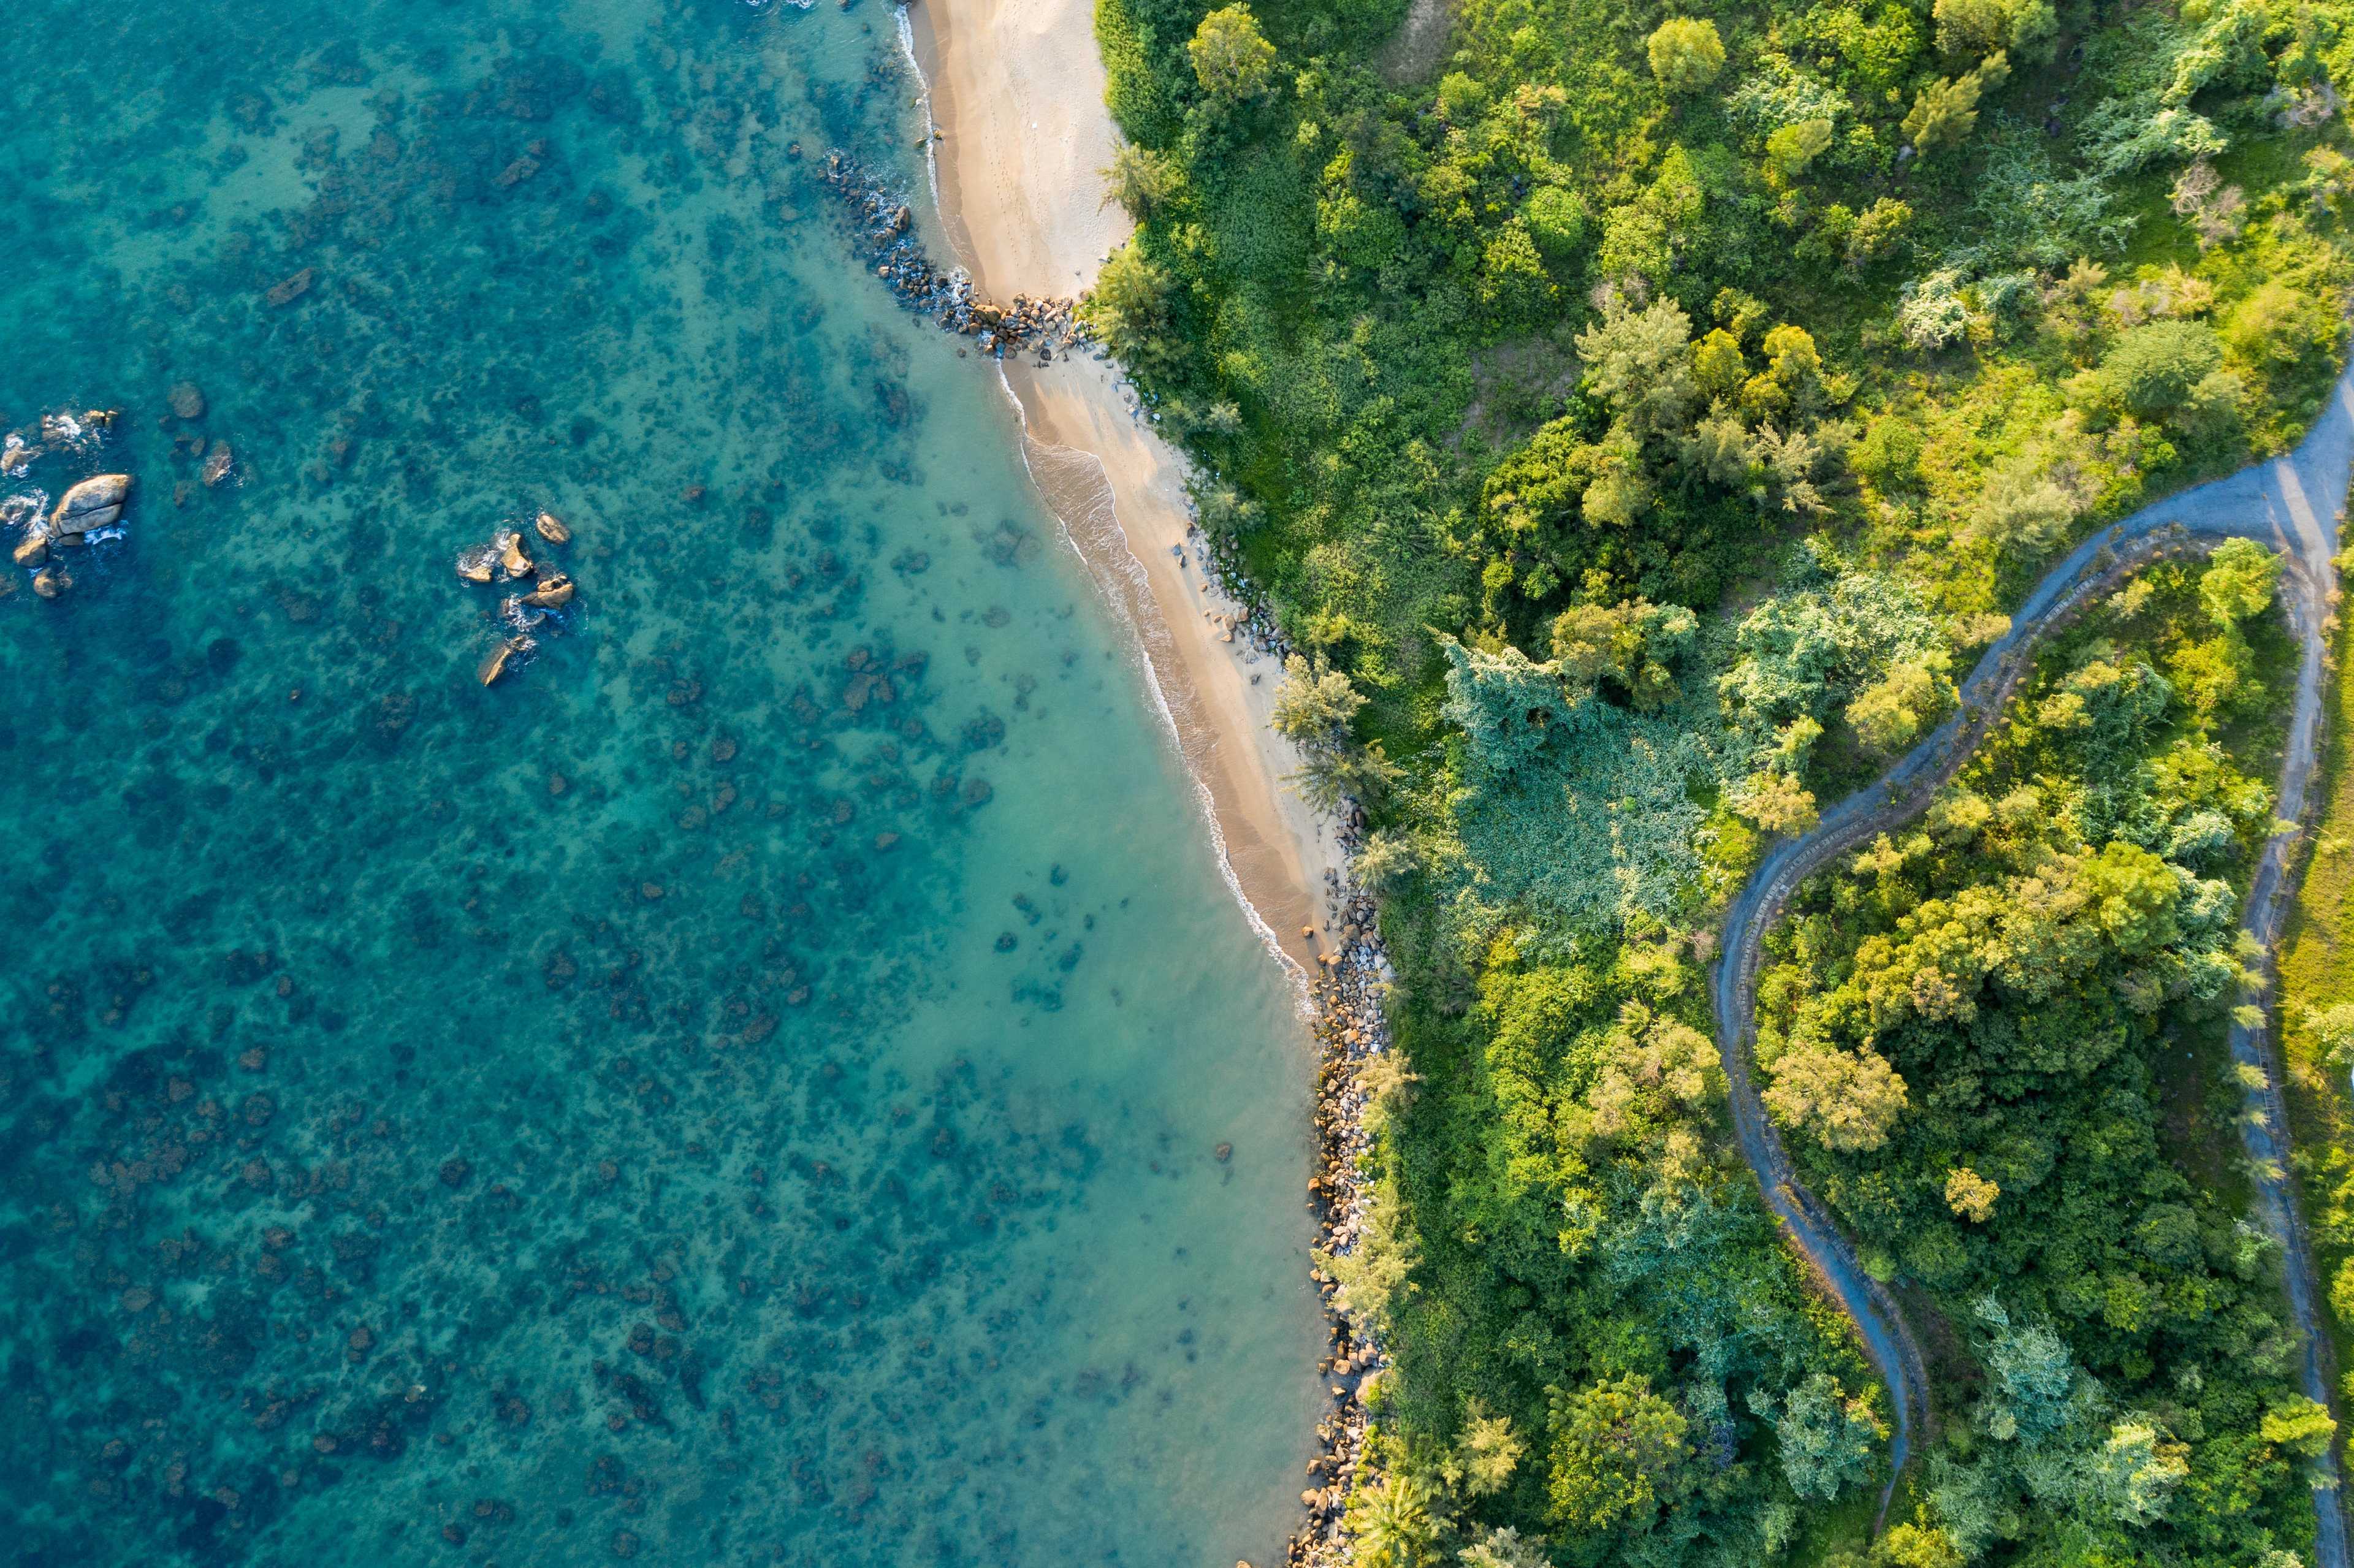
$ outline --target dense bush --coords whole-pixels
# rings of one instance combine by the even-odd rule
[[[1878,1390],[1776,1235],[1723,1131],[1700,984],[1715,913],[1776,834],[1798,832],[1950,712],[1955,677],[2057,551],[2154,493],[2283,447],[2317,409],[2341,338],[2349,160],[2335,106],[2354,83],[2354,3],[2190,0],[2177,11],[2093,0],[1774,0],[1762,9],[1670,14],[1583,0],[1457,0],[1440,58],[1415,63],[1388,51],[1405,0],[1097,0],[1113,110],[1131,141],[1113,184],[1141,225],[1089,308],[1195,463],[1204,526],[1305,652],[1292,718],[1317,731],[1310,790],[1378,795],[1360,871],[1382,888],[1417,1091],[1384,1119],[1374,1241],[1342,1271],[1396,1351],[1375,1438],[1394,1477],[1352,1511],[1370,1552],[1395,1563],[1826,1563],[1865,1545],[1853,1507],[1884,1462]],[[2310,1425],[2278,1402],[2257,1260],[2215,1190],[2174,1172],[2157,1053],[2232,984],[2229,885],[2265,810],[2237,746],[2265,696],[2264,567],[2227,552],[2202,580],[2154,571],[2099,648],[2081,640],[1972,776],[1919,826],[1822,883],[1784,941],[1843,968],[1819,997],[1776,980],[1772,1091],[1844,1216],[1946,1316],[1956,1432],[1879,1553],[1891,1563],[2258,1563],[2301,1530],[2289,1461]],[[2030,1257],[2020,1219],[2030,1213],[2074,1242]]]
[[[2159,668],[2221,629],[2286,650],[2279,628],[2263,624],[2279,563],[2259,546],[2237,541],[2204,567],[2158,567],[2117,598],[2103,619],[2050,651],[2008,720],[1911,832],[1887,838],[1801,891],[1760,982],[1759,1058],[1807,1173],[1883,1272],[1917,1279],[1972,1340],[1990,1384],[1969,1412],[1970,1428],[1935,1457],[1916,1530],[1968,1562],[1993,1555],[2054,1563],[2095,1540],[2113,1561],[2237,1562],[2304,1538],[2295,1461],[2310,1441],[2264,1244],[2233,1201],[2190,1181],[2165,1150],[2171,1058],[2218,1027],[2243,984],[2233,883],[2271,826],[2270,794]],[[1857,1089],[1860,1061],[1882,1087]]]

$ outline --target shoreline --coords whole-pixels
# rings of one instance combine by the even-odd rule
[[[1024,463],[1074,550],[1135,635],[1142,675],[1181,754],[1227,884],[1267,947],[1289,969],[1317,1059],[1307,1201],[1318,1236],[1307,1273],[1327,1319],[1329,1345],[1315,1369],[1331,1397],[1316,1426],[1300,1522],[1284,1546],[1288,1568],[1335,1568],[1346,1559],[1348,1500],[1373,1482],[1366,1397],[1389,1363],[1379,1337],[1345,1305],[1339,1270],[1362,1240],[1372,1205],[1369,1062],[1393,1049],[1384,1004],[1394,974],[1377,934],[1377,910],[1348,869],[1364,826],[1353,805],[1327,820],[1283,782],[1305,759],[1269,723],[1288,644],[1266,616],[1229,587],[1193,517],[1184,457],[1152,431],[1120,369],[1105,353],[1065,334],[1059,354],[994,353],[1000,383],[1020,418]],[[1044,296],[1048,321],[1091,285],[1102,258],[1131,231],[1126,215],[1099,198],[1116,143],[1088,0],[909,0],[897,10],[900,38],[928,115],[927,161],[939,236],[970,281],[971,299],[1016,305]]]
[[[1232,630],[1248,613],[1197,560],[1184,459],[1137,415],[1116,362],[1066,355],[1048,366],[1008,356],[996,368],[1022,424],[1024,462],[1076,553],[1134,632],[1144,673],[1198,793],[1223,872],[1266,944],[1288,965],[1306,1003],[1309,976],[1335,950],[1340,933],[1331,898],[1347,881],[1347,855],[1337,823],[1320,819],[1283,782],[1303,759],[1268,724],[1282,664]],[[983,298],[1077,296],[1091,285],[1101,257],[1125,239],[1131,225],[1117,206],[1103,206],[1100,174],[1115,144],[1088,0],[915,0],[902,10],[902,37],[925,90],[933,133],[928,154],[941,238]]]

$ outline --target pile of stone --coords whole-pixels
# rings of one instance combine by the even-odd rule
[[[1319,959],[1310,987],[1320,1061],[1315,1114],[1316,1165],[1308,1185],[1308,1199],[1318,1218],[1320,1253],[1329,1256],[1348,1255],[1359,1245],[1372,1196],[1371,1140],[1363,1121],[1370,1095],[1362,1079],[1366,1064],[1394,1048],[1383,1004],[1394,974],[1375,932],[1373,902],[1352,884],[1328,872],[1326,928],[1339,938]],[[1294,1564],[1327,1563],[1342,1546],[1341,1516],[1352,1489],[1368,1479],[1363,1396],[1371,1378],[1389,1363],[1379,1341],[1334,1306],[1338,1284],[1321,1266],[1312,1266],[1311,1277],[1327,1305],[1332,1350],[1319,1370],[1329,1378],[1335,1409],[1318,1427],[1320,1453],[1309,1467],[1314,1484],[1301,1493],[1309,1520],[1289,1543],[1288,1559]],[[1352,806],[1340,822],[1342,846],[1356,849],[1365,828],[1363,812]]]
[[[47,497],[39,491],[24,492],[0,501],[0,525],[23,531],[10,552],[15,566],[34,571],[34,593],[46,599],[57,599],[74,584],[65,556],[101,540],[115,537],[133,482],[126,473],[95,475],[69,486],[52,510],[47,507]]]
[[[508,594],[499,605],[498,618],[509,630],[477,668],[477,680],[486,687],[521,666],[521,662],[538,647],[531,632],[539,628],[561,629],[565,620],[559,613],[575,599],[576,588],[570,577],[558,569],[540,567],[528,552],[520,528],[497,530],[490,543],[464,550],[456,557],[456,574],[464,581],[476,584],[533,582],[530,590]],[[568,544],[573,536],[569,525],[551,512],[538,511],[532,527],[539,539],[556,546]]]
[[[106,432],[111,429],[119,416],[118,410],[86,410],[79,414],[65,410],[45,413],[35,423],[11,430],[0,438],[0,477],[23,478],[44,457],[86,454],[95,450]]]
[[[932,262],[913,233],[912,210],[883,177],[863,167],[843,151],[830,151],[818,178],[836,196],[848,220],[854,248],[906,308],[930,316],[941,329],[974,338],[980,351],[996,357],[1034,353],[1041,366],[1052,363],[1058,351],[1066,355],[1092,342],[1085,325],[1074,317],[1072,301],[1015,295],[1010,306],[975,298],[970,279],[960,270],[943,270]]]

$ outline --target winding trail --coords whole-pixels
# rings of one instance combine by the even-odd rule
[[[1741,890],[1728,911],[1713,986],[1718,1037],[1738,1142],[1774,1212],[1856,1325],[1867,1354],[1888,1385],[1893,1407],[1892,1476],[1879,1503],[1882,1524],[1917,1425],[1932,1424],[1925,1359],[1892,1294],[1861,1268],[1853,1248],[1819,1202],[1800,1183],[1758,1096],[1752,1062],[1759,947],[1795,887],[1832,860],[1920,811],[1969,757],[2028,668],[2034,645],[2152,557],[2234,535],[2255,537],[2283,553],[2282,603],[2302,646],[2296,699],[2276,793],[2276,816],[2286,824],[2301,822],[2317,751],[2327,622],[2336,593],[2336,521],[2354,469],[2354,366],[2349,366],[2309,433],[2294,452],[2168,497],[2094,534],[2045,577],[2014,615],[2012,630],[1986,652],[1961,684],[1959,711],[1877,780],[1826,810],[1815,830],[1774,850]],[[2287,1114],[2268,1030],[2233,1025],[2229,1037],[2233,1060],[2262,1068],[2264,1087],[2248,1091],[2242,1136],[2256,1173],[2258,1213],[2283,1254],[2285,1294],[2302,1342],[2301,1386],[2309,1398],[2332,1406],[2328,1342],[2320,1330],[2311,1255],[2288,1169]],[[2264,845],[2242,924],[2270,953],[2287,899],[2291,850],[2300,830],[2288,826]],[[2338,1503],[2335,1451],[2316,1460],[2317,1568],[2349,1568],[2346,1523]]]

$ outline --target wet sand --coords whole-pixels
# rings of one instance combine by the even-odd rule
[[[1129,411],[1116,365],[1086,357],[1003,366],[1007,387],[1023,412],[1028,465],[1092,572],[1132,623],[1242,898],[1285,957],[1305,965],[1327,949],[1325,879],[1346,860],[1334,834],[1282,780],[1300,765],[1297,751],[1267,724],[1281,673],[1272,659],[1227,636],[1222,618],[1240,609],[1180,554],[1192,523],[1183,491],[1184,459]],[[943,237],[982,295],[1003,302],[1016,293],[1073,297],[1091,284],[1102,259],[1131,227],[1118,205],[1106,205],[1101,174],[1116,146],[1087,0],[918,0],[907,10],[915,58],[929,84]],[[1325,942],[1302,938],[1312,925]]]

